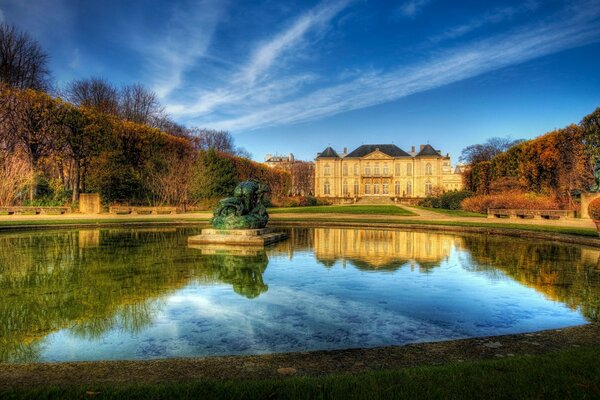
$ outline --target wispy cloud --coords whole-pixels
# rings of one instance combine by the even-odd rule
[[[409,0],[400,5],[398,9],[399,14],[404,17],[409,18],[415,18],[432,0]]]
[[[138,37],[131,46],[141,51],[145,57],[146,71],[152,78],[151,84],[154,91],[161,97],[166,97],[173,91],[181,87],[184,75],[188,69],[196,65],[198,59],[205,55],[210,44],[215,30],[226,6],[227,0],[196,0],[192,4],[174,6],[168,22],[160,33],[160,39],[156,41],[151,40],[147,37]]]
[[[600,14],[600,4],[580,10],[571,11],[559,16],[554,16],[553,21],[499,35],[467,45],[454,48],[435,55],[430,60],[413,65],[400,67],[389,71],[372,71],[354,79],[316,90],[284,102],[275,102],[268,106],[262,105],[249,112],[237,113],[230,118],[218,119],[201,117],[196,120],[219,128],[233,130],[248,130],[270,126],[306,121],[396,100],[403,97],[442,86],[511,65],[578,46],[600,41],[600,25],[598,21]]]
[[[310,33],[314,34],[326,30],[332,19],[348,6],[351,0],[339,0],[334,2],[328,1],[324,2],[295,19],[287,28],[260,44],[251,54],[247,63],[234,73],[230,80],[233,84],[207,93],[198,93],[199,100],[191,104],[171,104],[167,106],[167,111],[176,115],[190,115],[209,112],[222,105],[233,105],[239,109],[241,103],[251,99],[253,103],[262,105],[269,101],[280,99],[284,95],[291,95],[304,84],[314,80],[314,74],[304,73],[281,78],[272,70],[277,66],[282,67],[283,58],[293,58],[298,56],[299,49],[303,48]]]
[[[516,17],[521,14],[535,10],[539,7],[539,2],[531,0],[523,3],[517,6],[511,7],[505,7],[497,8],[486,13],[479,17],[475,18],[464,24],[456,26],[438,35],[432,37],[429,41],[432,43],[436,43],[445,40],[458,38],[468,34],[480,28],[493,24],[498,24]]]

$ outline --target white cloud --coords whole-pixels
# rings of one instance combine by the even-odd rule
[[[262,105],[249,112],[241,112],[224,119],[197,118],[204,124],[208,124],[216,128],[232,130],[248,130],[270,126],[306,121],[396,100],[403,97],[435,88],[508,66],[574,47],[600,41],[600,27],[596,21],[600,13],[600,6],[584,9],[575,14],[565,15],[553,22],[489,38],[470,45],[458,47],[436,55],[428,61],[407,67],[400,67],[387,72],[370,72],[352,80],[314,91],[297,98],[268,106]]]
[[[196,0],[192,6],[174,8],[167,24],[160,33],[160,39],[155,41],[148,37],[139,37],[132,43],[132,47],[141,50],[145,57],[146,71],[151,77],[151,87],[161,97],[166,97],[175,90],[181,87],[185,73],[206,53],[223,12],[227,2],[220,0]]]
[[[401,15],[408,18],[413,18],[417,16],[422,10],[431,0],[409,0],[400,5],[398,10]]]
[[[299,48],[305,44],[308,34],[326,29],[329,22],[349,4],[351,0],[339,0],[334,2],[324,2],[300,16],[288,27],[261,44],[251,53],[248,63],[238,71],[234,73],[230,80],[232,84],[226,87],[217,89],[210,92],[198,93],[199,100],[191,104],[171,104],[167,106],[167,112],[180,116],[212,112],[216,108],[223,105],[235,105],[239,112],[241,103],[250,101],[256,104],[260,104],[279,99],[283,96],[292,94],[305,83],[314,80],[314,75],[305,73],[278,78],[277,73],[272,71],[276,65],[281,67],[284,55],[298,56]]]
[[[526,1],[518,6],[497,8],[478,17],[471,20],[465,24],[459,25],[431,38],[430,41],[434,43],[449,39],[454,39],[465,35],[473,31],[490,24],[497,24],[511,19],[521,14],[532,11],[539,7],[539,3],[536,1]]]

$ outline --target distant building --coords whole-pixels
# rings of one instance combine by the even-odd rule
[[[272,168],[277,168],[277,167],[285,169],[292,165],[295,161],[294,155],[291,153],[286,156],[267,154],[263,163]]]
[[[315,196],[343,201],[354,201],[365,198],[386,198],[398,201],[403,199],[422,198],[438,191],[450,191],[463,189],[461,167],[453,168],[449,154],[444,156],[430,145],[421,145],[418,153],[413,145],[410,154],[393,144],[373,144],[361,146],[348,154],[345,148],[341,155],[329,146],[316,156],[315,181]]]

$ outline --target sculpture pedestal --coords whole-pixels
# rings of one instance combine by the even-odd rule
[[[200,235],[192,236],[188,238],[188,245],[209,244],[222,245],[245,246],[265,246],[283,240],[287,238],[287,234],[283,232],[276,232],[268,227],[261,229],[234,229],[230,230],[208,229],[203,229]]]
[[[591,218],[588,213],[588,209],[590,202],[596,198],[600,198],[600,193],[581,193],[581,218],[584,219],[591,219]]]

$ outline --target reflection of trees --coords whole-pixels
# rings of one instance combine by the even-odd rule
[[[542,293],[550,299],[564,303],[572,309],[580,309],[584,316],[593,321],[600,321],[600,270],[598,266],[600,251],[581,247],[527,240],[489,236],[465,236],[464,242],[474,262],[469,263],[475,271],[487,271],[491,273],[498,269],[523,284],[533,288]]]
[[[0,235],[0,360],[35,360],[40,349],[40,340],[52,332],[65,329],[78,336],[93,339],[115,327],[134,333],[149,325],[155,312],[161,305],[160,298],[186,285],[192,280],[200,282],[221,282],[231,284],[236,292],[252,299],[268,289],[261,279],[268,261],[265,254],[250,259],[231,256],[207,256],[186,247],[187,237],[195,232],[183,230],[102,230],[92,240],[76,231],[33,232]]]

